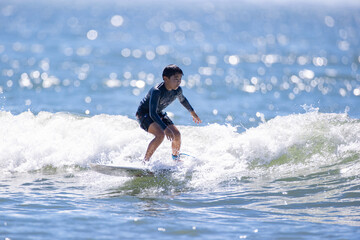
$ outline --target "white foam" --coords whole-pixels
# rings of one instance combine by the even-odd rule
[[[235,127],[228,125],[211,124],[206,126],[179,126],[182,136],[182,151],[195,156],[197,160],[186,160],[183,165],[173,177],[178,178],[184,178],[190,175],[189,185],[196,187],[216,186],[221,183],[234,180],[239,180],[244,177],[256,177],[263,174],[269,177],[280,177],[290,175],[300,171],[315,171],[321,167],[339,163],[345,158],[356,158],[360,152],[360,124],[358,120],[351,119],[345,114],[324,114],[315,111],[303,114],[295,114],[287,116],[279,116],[254,128],[239,133]],[[141,166],[141,160],[152,137],[151,135],[140,129],[136,121],[125,116],[99,115],[91,117],[83,117],[65,113],[57,113],[41,112],[36,115],[28,111],[15,116],[8,112],[0,112],[0,168],[2,173],[11,172],[26,172],[40,169],[46,166],[61,168],[67,166],[77,166],[86,167],[91,163],[98,163],[118,165]],[[171,143],[166,139],[152,158],[152,165],[163,164],[173,164],[171,160]]]
[[[91,118],[81,117],[64,113],[58,113],[54,114],[46,112],[41,112],[35,116],[30,112],[26,112],[15,116],[2,111],[0,118],[1,124],[0,133],[2,137],[0,147],[0,165],[2,170],[17,171],[26,171],[35,170],[48,165],[59,167],[70,165],[76,165],[85,166],[92,162],[109,162],[125,156],[132,148],[132,155],[135,155],[139,148],[134,148],[138,140],[145,137],[135,121],[123,116],[98,115]]]

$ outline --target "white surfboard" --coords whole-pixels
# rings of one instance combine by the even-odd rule
[[[146,168],[127,167],[123,166],[113,166],[97,164],[90,164],[91,169],[99,173],[100,173],[108,175],[126,177],[135,177],[150,176],[154,176],[155,173],[150,170]]]
[[[113,176],[130,177],[142,177],[149,176],[162,175],[176,171],[177,167],[178,166],[159,166],[155,169],[151,169],[143,167],[134,167],[120,166],[116,166],[97,164],[90,164],[91,169],[99,173],[100,173]],[[196,158],[190,155],[181,153],[183,159],[184,158],[189,158],[192,160],[196,159]]]

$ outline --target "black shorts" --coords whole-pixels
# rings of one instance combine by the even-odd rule
[[[148,115],[150,114],[140,115],[137,114],[136,116],[141,128],[145,130],[146,131],[148,131],[149,126],[154,122],[152,118]],[[159,115],[161,119],[164,123],[167,126],[172,125],[174,124],[170,118],[166,114],[159,114]]]

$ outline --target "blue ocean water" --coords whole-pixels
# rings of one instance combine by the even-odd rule
[[[280,1],[144,1],[84,1],[1,0],[0,8],[0,238],[5,239],[311,239],[360,239],[360,160],[360,110],[358,106],[360,95],[360,5],[357,1],[294,1],[287,3]],[[134,115],[140,101],[151,87],[161,81],[162,68],[171,63],[179,65],[185,73],[182,83],[183,92],[204,122],[198,126],[193,123],[190,115],[177,101],[166,110],[182,133],[182,151],[196,157],[184,159],[174,172],[164,176],[138,178],[106,176],[89,169],[91,163],[134,166],[141,166],[141,160],[152,137],[139,128]],[[170,143],[165,140],[152,158],[151,167],[172,165]]]

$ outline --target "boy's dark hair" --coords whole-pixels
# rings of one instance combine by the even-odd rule
[[[176,65],[175,64],[171,64],[167,66],[166,66],[163,71],[162,77],[167,77],[169,78],[174,75],[178,73],[183,75],[183,71]]]

